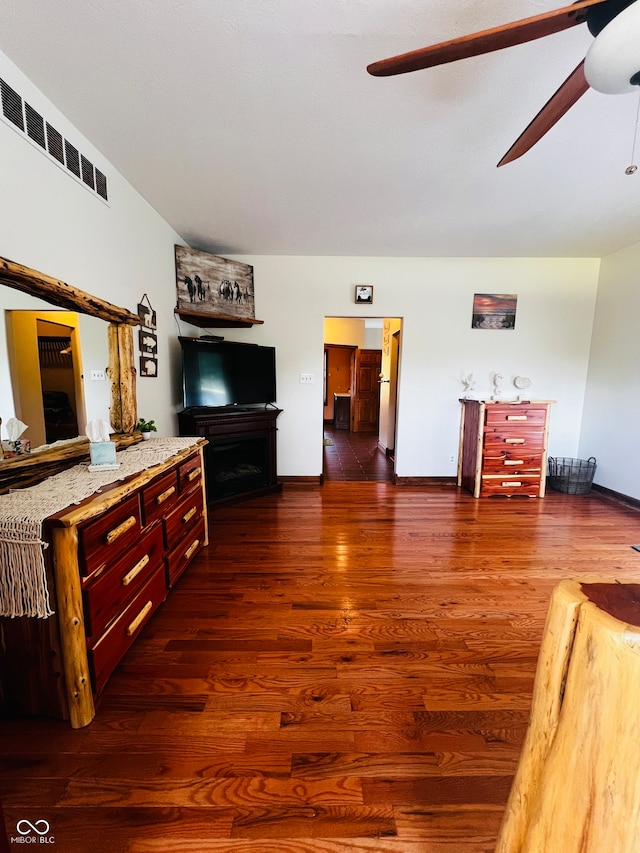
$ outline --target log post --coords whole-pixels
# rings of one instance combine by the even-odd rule
[[[59,622],[63,669],[70,721],[73,728],[80,728],[89,724],[95,715],[95,710],[88,662],[78,559],[78,538],[77,527],[65,527],[52,529],[53,561],[55,577],[56,607]]]
[[[130,433],[134,430],[137,423],[136,390],[136,373],[134,365],[134,354],[133,331],[130,325],[113,323],[108,326],[109,372],[111,387],[111,400],[110,417],[111,425],[116,433]]]
[[[638,720],[640,716],[640,584],[593,581],[562,581],[553,592],[535,679],[531,721],[508,802],[495,853],[604,853],[636,853],[640,836],[640,760],[638,749]]]
[[[120,433],[132,433],[137,424],[136,381],[136,370],[134,364],[134,342],[132,325],[118,324],[118,330],[120,373],[120,389],[122,421]]]

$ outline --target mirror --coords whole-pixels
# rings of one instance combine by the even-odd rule
[[[59,309],[18,291],[2,288],[3,298],[0,313],[0,414],[3,422],[0,430],[4,439],[8,439],[7,422],[13,416],[29,426],[22,438],[29,441],[32,451],[40,446],[85,435],[86,422],[98,418],[106,418],[110,402],[110,389],[106,370],[108,363],[107,324],[100,318]]]
[[[70,312],[77,312],[83,315],[80,325],[89,318],[97,318],[109,324],[107,329],[108,379],[110,401],[109,410],[111,424],[118,435],[120,447],[135,440],[132,435],[137,422],[133,336],[133,327],[141,323],[138,315],[86,293],[70,285],[0,257],[0,284],[4,285]],[[88,440],[83,439],[37,452],[0,460],[0,492],[17,485],[27,485],[42,479],[88,455]],[[42,338],[59,338],[60,334],[44,335],[51,327],[41,326]],[[55,312],[51,311],[43,320],[56,322]],[[88,410],[88,419],[99,416]],[[89,330],[87,337],[92,340],[95,335]],[[60,327],[73,328],[61,322]]]

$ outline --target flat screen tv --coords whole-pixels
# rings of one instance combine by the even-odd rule
[[[182,350],[183,384],[183,400],[185,408],[237,406],[274,403],[276,396],[275,347],[224,341],[179,337]]]

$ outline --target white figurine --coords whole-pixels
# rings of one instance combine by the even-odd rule
[[[492,399],[499,399],[502,393],[502,389],[503,375],[499,373],[495,373],[493,377],[493,395]]]
[[[462,379],[464,390],[464,396],[467,397],[468,393],[474,390],[475,386],[475,378],[473,373],[469,373],[466,377]]]

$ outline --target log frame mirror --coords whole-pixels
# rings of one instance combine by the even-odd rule
[[[108,322],[108,370],[111,400],[110,413],[111,424],[118,435],[120,445],[130,443],[137,421],[136,390],[136,376],[133,347],[133,327],[139,325],[140,319],[138,315],[93,296],[66,283],[4,258],[0,258],[0,284],[19,290],[60,308],[98,317]],[[16,486],[33,484],[89,455],[88,440],[80,440],[34,453],[0,460],[0,493]]]

